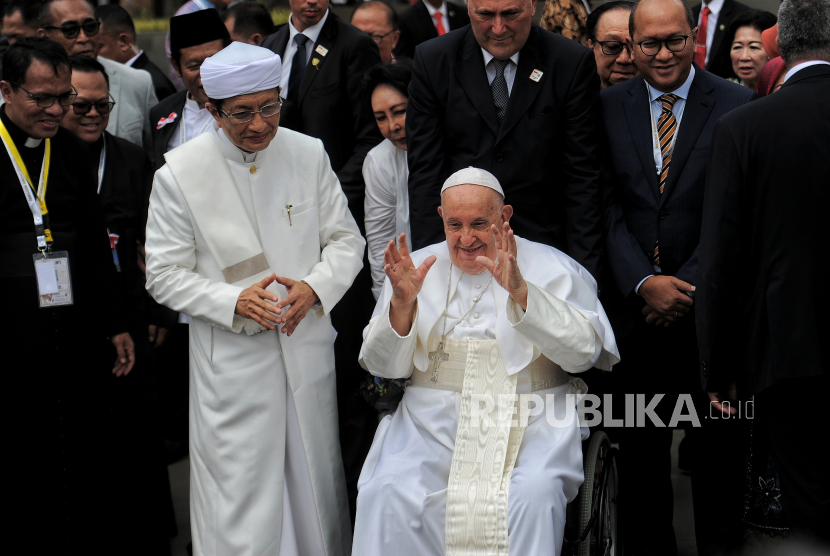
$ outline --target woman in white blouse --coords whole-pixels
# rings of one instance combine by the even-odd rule
[[[364,79],[364,86],[371,103],[372,111],[384,140],[367,154],[363,167],[365,186],[365,227],[373,285],[372,289],[374,297],[378,298],[385,277],[383,253],[389,241],[404,233],[410,236],[409,219],[407,148],[405,129],[405,121],[408,98],[408,88],[411,77],[411,66],[406,60],[392,65],[379,65],[368,70]]]

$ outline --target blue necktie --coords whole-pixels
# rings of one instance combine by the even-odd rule
[[[302,34],[295,35],[295,41],[297,45],[297,50],[293,58],[289,78],[287,99],[296,105],[298,104],[298,95],[305,71],[307,63],[306,42],[308,41],[308,37]]]

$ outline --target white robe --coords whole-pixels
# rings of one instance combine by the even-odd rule
[[[409,386],[396,412],[381,421],[360,478],[353,553],[370,556],[394,553],[401,556],[444,553],[446,494],[460,411],[461,393]],[[595,365],[607,369],[620,359],[608,320],[596,296],[596,284],[591,276],[571,259],[552,248],[517,238],[519,264],[530,287],[528,309],[525,314],[494,281],[471,313],[447,337],[497,341],[509,373],[527,373],[522,369],[541,353],[569,372],[581,372]],[[575,419],[564,426],[553,426],[542,411],[529,419],[511,478],[508,502],[508,551],[514,555],[558,554],[561,549],[567,502],[574,498],[583,479],[581,441],[588,433]],[[427,370],[426,338],[442,334],[449,264],[446,242],[413,253],[416,266],[431,254],[439,257],[426,278],[412,330],[406,338],[398,336],[387,321],[391,289],[387,280],[371,322],[364,333],[361,361],[374,375],[400,379]],[[485,286],[490,274],[468,275],[453,267],[452,290],[447,319],[448,330],[461,316]],[[563,418],[566,396],[585,389],[580,380],[534,394],[553,397],[556,416]],[[568,303],[582,315],[565,327],[550,326],[553,322],[562,323],[546,293]]]
[[[350,523],[338,437],[332,326],[328,314],[348,288],[362,265],[363,241],[320,141],[282,128],[266,150],[245,156],[215,129],[211,133],[226,159],[205,159],[196,139],[181,146],[196,165],[227,164],[239,196],[273,272],[297,280],[303,279],[319,294],[320,306],[311,310],[290,337],[272,330],[246,336],[233,318],[240,287],[225,282],[221,267],[211,253],[169,165],[155,173],[147,226],[147,289],[156,300],[172,309],[190,314],[190,408],[191,516],[194,554],[210,556],[344,555],[350,553]],[[291,223],[284,207],[292,204]]]
[[[363,164],[363,174],[365,185],[365,198],[364,203],[366,238],[368,246],[368,255],[373,283],[372,290],[375,300],[379,296],[385,278],[383,253],[389,241],[398,237],[402,233],[406,233],[411,246],[409,218],[408,180],[409,174],[406,152],[386,139],[368,152]]]

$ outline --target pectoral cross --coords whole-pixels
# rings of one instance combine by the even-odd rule
[[[430,352],[428,358],[433,362],[433,366],[431,380],[436,383],[438,379],[438,373],[441,362],[447,361],[449,357],[447,353],[444,352],[444,346],[443,341],[439,342],[439,343],[436,351]]]

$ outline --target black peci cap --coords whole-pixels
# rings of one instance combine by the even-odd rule
[[[178,59],[178,54],[181,49],[199,45],[222,39],[230,40],[230,35],[218,11],[212,8],[170,18],[170,46],[174,59]]]

